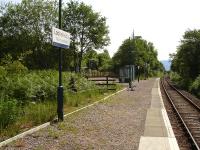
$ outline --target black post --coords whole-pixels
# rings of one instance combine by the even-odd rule
[[[57,92],[57,107],[58,121],[63,121],[63,93],[62,78],[62,50],[63,49],[59,48],[59,84]],[[62,4],[62,0],[59,0],[59,29],[62,29],[61,22],[61,12]]]
[[[145,81],[147,78],[147,63],[145,62],[144,70],[145,72]]]
[[[106,79],[107,89],[108,91],[108,76],[106,76]]]
[[[138,82],[139,84],[140,76],[140,68],[141,67],[137,66],[138,70],[137,74],[138,72]]]

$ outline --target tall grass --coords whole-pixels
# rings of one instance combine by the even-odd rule
[[[56,116],[56,109],[57,105],[56,101],[57,93],[58,75],[57,71],[48,70],[46,71],[34,71],[26,72],[15,74],[9,74],[6,72],[0,76],[0,131],[0,141],[1,141],[20,132],[36,125],[38,125],[51,120]],[[64,72],[63,75],[64,97],[64,111],[72,107],[74,108],[81,107],[87,104],[95,101],[103,97],[107,91],[103,87],[100,91],[93,82],[89,81],[80,75],[76,75],[72,73]],[[78,92],[74,92],[69,89],[69,81],[71,77],[75,78],[75,86]]]

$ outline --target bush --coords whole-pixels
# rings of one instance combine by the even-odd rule
[[[27,71],[28,71],[27,67],[26,67],[19,61],[15,61],[13,62],[9,64],[8,64],[6,68],[9,73],[23,73]]]
[[[181,81],[181,79],[180,75],[175,72],[171,72],[170,74],[170,78],[173,82],[177,82]]]
[[[58,71],[48,70],[42,71],[20,72],[14,74],[9,71],[7,72],[4,67],[0,67],[0,73],[2,73],[0,79],[0,128],[2,132],[0,132],[0,136],[6,135],[7,136],[11,136],[17,133],[23,129],[29,127],[43,123],[49,121],[56,116],[56,100],[57,96],[58,76]],[[78,106],[85,105],[93,100],[93,101],[103,94],[98,91],[94,82],[89,81],[80,75],[76,75],[68,72],[63,72],[63,76],[64,96],[65,105],[73,106],[77,107]],[[72,76],[75,80],[75,85],[78,91],[75,95],[69,88],[69,81]]]
[[[0,103],[0,129],[6,128],[9,124],[13,124],[15,122],[19,115],[19,109],[17,103],[17,101],[13,99],[8,99],[10,100],[1,100]]]
[[[34,71],[27,73],[20,73],[13,75],[8,75],[2,79],[2,81],[0,77],[0,98],[4,99],[9,98],[13,98],[17,100],[22,104],[26,103],[30,101],[39,101],[52,100],[56,100],[57,96],[58,76],[58,72],[56,71],[49,70],[45,71]],[[72,75],[75,79],[75,87],[76,85],[78,91],[85,91],[93,89],[96,89],[95,83],[88,81],[80,75],[76,75],[71,73],[64,72],[63,75],[63,80],[64,92],[69,92],[69,81]],[[0,72],[4,72],[4,68],[0,68]]]
[[[7,72],[4,67],[0,66],[0,99],[6,98],[5,97],[3,90],[4,91],[5,90],[6,82],[6,78]]]
[[[5,79],[5,77],[7,74],[7,73],[6,69],[2,66],[0,66],[0,79],[1,81],[4,77]]]
[[[198,95],[196,96],[200,98],[200,74],[194,81],[189,88],[190,92],[194,93],[196,95]]]
[[[170,78],[175,84],[181,88],[188,90],[189,87],[192,82],[191,79],[182,78],[179,74],[175,72],[171,72],[170,74]]]

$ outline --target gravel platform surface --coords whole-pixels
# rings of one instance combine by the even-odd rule
[[[140,137],[143,135],[146,116],[147,109],[150,107],[151,95],[151,91],[155,81],[155,79],[151,79],[147,80],[141,81],[136,86],[135,91],[130,91],[126,90],[108,99],[93,106],[78,112],[65,118],[64,122],[60,123],[54,124],[31,135],[29,135],[6,146],[0,149],[4,149],[9,150],[18,149],[22,150],[27,149],[44,150],[42,149],[56,150],[60,150],[95,149],[106,149],[110,150],[114,149],[127,150],[134,150],[138,149]]]

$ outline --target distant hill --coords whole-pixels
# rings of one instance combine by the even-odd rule
[[[167,60],[161,60],[163,61],[159,61],[164,65],[165,70],[168,71],[170,70],[171,65],[171,61]]]

